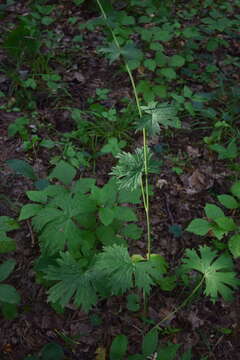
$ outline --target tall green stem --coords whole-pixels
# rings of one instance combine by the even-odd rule
[[[147,230],[147,258],[149,258],[151,251],[151,228],[150,224],[149,203],[149,195],[148,172],[148,155],[147,132],[145,128],[143,128],[143,141],[144,157],[145,189],[141,180],[141,188],[144,206],[146,216]],[[124,60],[125,67],[131,82],[132,87],[137,107],[139,116],[140,120],[142,116],[142,112],[138,95],[134,79],[130,68],[129,67],[128,63]],[[112,28],[107,24],[109,30],[113,38],[115,45],[120,49],[122,49],[116,37]],[[102,5],[100,0],[96,0],[102,14],[103,18],[107,21],[107,16],[105,11]]]

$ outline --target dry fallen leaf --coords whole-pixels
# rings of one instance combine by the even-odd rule
[[[105,360],[106,358],[106,349],[102,347],[98,347],[95,352],[96,356],[96,360]]]

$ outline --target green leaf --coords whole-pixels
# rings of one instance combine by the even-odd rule
[[[66,162],[62,160],[56,165],[56,166],[51,173],[49,177],[50,179],[52,178],[56,178],[64,184],[67,185],[71,184],[71,183],[74,178],[76,174],[76,169],[70,165]]]
[[[169,66],[176,67],[182,67],[185,63],[185,58],[179,55],[174,55],[170,58],[169,65]]]
[[[146,357],[152,355],[156,350],[158,343],[158,330],[156,329],[150,331],[144,336],[142,344],[142,351],[144,356]]]
[[[185,352],[184,353],[181,358],[181,360],[191,360],[192,358],[192,352],[191,348],[189,349]]]
[[[191,222],[186,229],[186,231],[193,233],[197,235],[203,236],[206,235],[211,228],[211,226],[209,222],[203,219],[198,218],[191,221]]]
[[[115,216],[115,212],[114,209],[109,208],[105,207],[107,208],[100,208],[99,212],[99,216],[102,223],[106,226],[110,225],[112,222]]]
[[[74,305],[81,306],[84,311],[88,312],[97,301],[97,294],[94,285],[94,281],[97,275],[90,270],[91,269],[85,271],[82,269],[82,265],[81,261],[76,261],[70,253],[66,252],[60,254],[61,257],[57,261],[57,266],[49,266],[45,271],[45,280],[52,280],[58,282],[48,290],[48,301],[55,303],[58,302],[63,307],[67,305],[70,301],[73,296]]]
[[[55,21],[55,19],[49,16],[44,16],[43,18],[42,16],[41,22],[42,24],[47,26],[51,24]]]
[[[12,320],[16,318],[18,313],[17,309],[17,305],[15,304],[6,303],[2,303],[1,308],[2,314],[4,318],[8,320]]]
[[[64,352],[61,346],[53,342],[52,343],[46,344],[43,348],[41,352],[41,356],[42,360],[63,360],[64,358]]]
[[[162,255],[158,254],[154,254],[152,253],[149,260],[153,267],[157,269],[158,272],[162,274],[166,273],[168,266],[168,265],[165,259]]]
[[[174,344],[169,342],[168,344],[163,346],[159,348],[158,353],[158,355],[157,360],[174,360],[176,356],[178,350],[181,345],[177,344]]]
[[[19,217],[19,221],[25,220],[38,214],[39,211],[43,208],[42,205],[38,204],[27,204],[22,207],[21,210]]]
[[[133,285],[138,288],[143,290],[148,294],[154,282],[153,278],[161,277],[160,271],[155,268],[149,261],[134,262],[129,255],[128,250],[124,246],[116,245],[112,246],[104,247],[104,251],[98,255],[96,263],[94,267],[95,271],[102,276],[109,285],[113,294],[117,295],[122,294],[133,287]]]
[[[217,256],[217,253],[206,246],[200,246],[199,251],[201,256],[194,250],[187,249],[185,253],[185,257],[183,260],[182,270],[186,271],[190,271],[195,270],[199,272],[203,275],[205,283],[204,295],[209,296],[214,304],[217,298],[219,294],[227,301],[232,300],[233,298],[233,290],[239,286],[239,280],[234,276],[237,275],[233,271],[233,263],[231,259],[228,255],[224,254]]]
[[[187,86],[184,86],[183,93],[184,97],[191,98],[193,94],[192,90]]]
[[[137,240],[141,237],[143,230],[135,224],[129,224],[125,226],[123,230],[123,235],[132,239]]]
[[[96,179],[88,178],[81,178],[83,179],[79,179],[75,184],[73,190],[74,193],[77,193],[84,194],[89,192],[95,184],[96,183]]]
[[[141,107],[143,111],[147,114],[152,115],[145,118],[143,117],[144,122],[142,127],[145,127],[148,131],[148,133],[152,136],[158,135],[159,134],[161,129],[160,126],[161,125],[166,128],[170,127],[174,127],[177,128],[181,127],[177,114],[176,108],[170,104],[166,103],[158,104],[157,102],[153,102],[149,104],[147,105],[149,106],[143,106]]]
[[[26,193],[28,197],[31,201],[37,202],[44,203],[47,201],[47,196],[45,192],[43,191],[39,191],[34,190],[30,191],[27,191]]]
[[[128,344],[128,340],[126,336],[121,334],[116,336],[113,341],[110,348],[110,360],[124,360],[125,355],[126,355]]]
[[[213,204],[206,204],[206,206],[204,208],[205,213],[207,217],[208,218],[214,220],[217,218],[223,217],[225,216],[223,211],[217,206]]]
[[[115,242],[116,244],[116,236],[114,228],[112,226],[108,226],[100,225],[97,229],[96,231],[98,239],[99,239],[104,246],[109,246],[114,244]]]
[[[121,54],[125,57],[128,62],[132,60],[133,60],[139,63],[139,65],[142,59],[143,59],[143,55],[142,51],[137,48],[134,43],[127,43],[122,49]]]
[[[131,191],[135,190],[141,183],[142,177],[144,173],[144,153],[143,148],[138,148],[135,150],[135,154],[124,152],[118,153],[117,158],[119,159],[118,163],[112,170],[110,174],[116,177],[120,189],[126,188]],[[152,152],[148,148],[147,151],[148,173],[156,173],[159,166],[159,164],[154,161]]]
[[[132,16],[130,16],[124,15],[121,21],[121,24],[124,25],[134,25],[135,23],[135,18]]]
[[[137,189],[130,191],[132,190],[120,189],[119,192],[118,197],[118,201],[120,204],[123,203],[140,204],[141,202],[141,189],[139,188],[135,188]]]
[[[0,232],[0,254],[11,252],[16,250],[16,244],[15,240],[12,239],[6,236],[7,235],[3,232]]]
[[[158,27],[154,33],[154,36],[153,40],[158,41],[160,41],[167,42],[171,40],[173,36],[169,31],[165,30],[160,30]]]
[[[240,181],[236,181],[238,182],[235,182],[232,186],[230,190],[232,194],[238,198],[239,200],[240,198]]]
[[[160,73],[164,76],[169,80],[173,80],[177,78],[177,75],[174,69],[170,68],[162,68],[160,71]]]
[[[132,209],[128,207],[121,206],[117,206],[113,208],[114,213],[114,217],[119,220],[128,222],[129,221],[137,221],[137,217],[133,209]]]
[[[214,219],[214,220],[220,228],[227,232],[235,230],[236,228],[237,227],[232,218],[224,216],[219,218]]]
[[[22,175],[31,179],[32,180],[37,180],[37,176],[36,176],[32,167],[26,162],[22,160],[14,159],[13,159],[6,161],[6,162],[10,168],[16,172],[18,174]]]
[[[120,149],[126,146],[126,142],[124,141],[118,141],[118,139],[113,137],[108,139],[108,143],[102,147],[101,152],[105,154],[106,153],[112,153],[113,156],[115,156],[122,150]]]
[[[12,304],[19,304],[20,302],[20,296],[16,290],[15,288],[10,285],[4,284],[0,284],[0,301]]]
[[[228,209],[237,209],[240,205],[233,196],[225,194],[217,196],[218,199],[220,203]]]
[[[240,234],[234,234],[228,241],[228,245],[229,249],[234,257],[235,258],[236,258],[240,257]]]
[[[151,59],[146,59],[144,62],[144,66],[151,71],[154,71],[156,67],[156,63],[155,60]]]
[[[138,311],[140,308],[140,299],[138,295],[136,294],[129,294],[127,297],[127,309],[134,312]]]
[[[1,264],[0,265],[0,282],[1,282],[8,278],[8,277],[13,270],[16,264],[15,260],[11,259],[5,261]]]
[[[13,219],[8,216],[0,216],[0,232],[6,232],[14,230],[19,229],[20,226],[19,226],[18,222],[14,219]]]

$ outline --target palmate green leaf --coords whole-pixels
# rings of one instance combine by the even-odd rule
[[[111,64],[118,59],[121,55],[126,59],[124,60],[128,63],[134,62],[136,65],[136,67],[140,65],[141,60],[143,59],[143,55],[142,51],[137,48],[134,43],[129,43],[122,47],[121,48],[116,45],[114,41],[113,43],[109,44],[109,46],[100,48],[99,51],[104,53],[107,54]]]
[[[48,251],[51,255],[60,251],[64,249],[67,244],[68,249],[73,249],[79,246],[82,242],[81,234],[81,230],[75,225],[74,221],[70,218],[66,218],[63,216],[50,223],[44,228],[39,237],[39,240],[41,244],[42,251]]]
[[[111,174],[116,178],[120,189],[126,188],[124,189],[135,190],[141,183],[142,177],[144,173],[145,168],[144,167],[144,152],[143,148],[138,148],[135,150],[135,154],[124,152],[118,153],[117,158],[119,159],[118,163],[112,170]],[[147,148],[147,157],[148,169],[149,173],[157,173],[159,170],[159,164],[153,160],[153,155],[151,151]]]
[[[165,128],[172,127],[176,128],[180,128],[181,126],[180,122],[177,116],[177,112],[174,106],[167,103],[158,104],[157,102],[152,102],[145,106],[140,107],[145,113],[151,115],[143,118],[138,128],[146,128],[150,136],[158,135],[160,132],[161,126]]]
[[[122,52],[121,53],[121,48],[119,48],[114,42],[110,44],[107,47],[103,47],[99,49],[99,52],[102,52],[108,56],[110,64],[111,64],[119,58]]]
[[[95,275],[90,269],[85,271],[83,270],[81,262],[74,259],[70,253],[66,252],[67,253],[61,253],[61,258],[57,260],[58,266],[49,266],[46,270],[45,280],[52,280],[58,282],[48,290],[48,301],[54,303],[58,302],[61,306],[65,306],[72,300],[76,306],[81,306],[84,311],[88,312],[97,301],[97,295],[96,290],[94,286],[94,281]]]
[[[108,283],[111,289],[112,293],[116,295],[125,293],[128,290],[134,287],[138,288],[145,291],[148,294],[151,288],[155,284],[153,279],[160,278],[161,273],[151,262],[147,261],[142,261],[134,262],[129,255],[127,248],[123,246],[117,245],[112,246],[104,247],[104,251],[98,255],[96,263],[94,267],[96,273],[100,274]]]
[[[218,256],[217,252],[206,246],[200,246],[199,251],[200,255],[194,250],[186,249],[186,256],[183,260],[182,268],[184,272],[195,270],[199,272],[204,276],[205,286],[204,294],[207,296],[210,296],[212,302],[214,303],[220,294],[227,301],[232,300],[233,296],[233,290],[239,286],[239,279],[236,278],[236,274],[233,270],[233,263],[231,259],[228,255],[224,254]]]

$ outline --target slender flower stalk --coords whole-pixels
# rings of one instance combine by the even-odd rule
[[[143,128],[143,135],[144,169],[144,186],[143,183],[143,179],[141,179],[141,189],[146,218],[147,228],[147,258],[149,258],[151,253],[151,229],[150,222],[149,199],[149,194],[148,171],[148,149],[147,136],[147,132],[145,128]],[[131,82],[132,87],[138,111],[139,117],[141,120],[142,116],[142,110],[140,104],[140,102],[132,72],[127,62],[124,60],[125,67]],[[114,42],[118,49],[122,49],[115,34],[113,29],[107,23],[107,26],[112,36]],[[96,0],[102,14],[103,18],[107,21],[107,16],[105,11],[102,5],[100,0]]]

